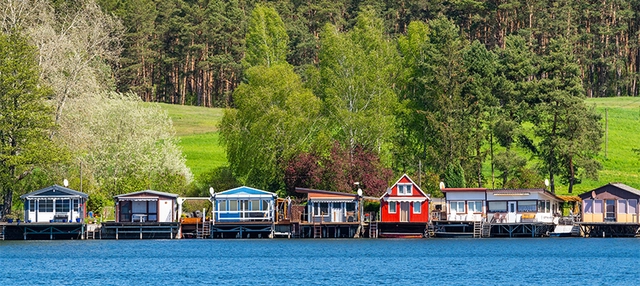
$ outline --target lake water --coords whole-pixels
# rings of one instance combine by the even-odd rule
[[[519,239],[416,239],[398,240],[376,239],[348,239],[340,240],[318,239],[204,240],[118,240],[52,241],[0,241],[0,285],[209,285],[310,285],[366,285],[392,284],[407,285],[425,285],[435,283],[463,285],[497,284],[576,285],[625,285],[638,284],[640,268],[640,239],[601,239],[567,238]]]

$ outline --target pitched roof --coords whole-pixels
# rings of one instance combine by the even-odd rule
[[[21,196],[19,197],[23,200],[30,197],[43,196],[56,196],[65,197],[57,194],[51,194],[57,192],[65,193],[70,196],[77,196],[85,198],[88,198],[88,195],[84,193],[70,189],[69,188],[57,185],[53,185]]]
[[[391,187],[392,188],[400,183],[401,180],[406,177],[412,185],[414,185],[420,193],[421,194],[428,199],[430,199],[430,195],[429,197],[425,192],[421,190],[420,186],[417,185],[407,174],[403,174]],[[381,197],[382,198],[390,195],[389,192],[385,192]]]
[[[217,197],[219,196],[240,197],[248,196],[246,197],[255,196],[266,196],[277,197],[277,194],[270,192],[250,187],[244,186],[243,186],[231,189],[219,193],[215,193],[216,198]]]
[[[621,183],[609,183],[612,185],[629,192],[640,196],[640,190],[634,188],[625,184]]]
[[[633,194],[637,196],[640,196],[640,190],[634,188],[625,184],[621,183],[609,183],[609,184],[602,186],[590,191],[588,191],[578,195],[579,197],[583,199],[587,199],[591,198],[591,192],[595,192],[608,186],[613,186],[617,188],[628,192]]]
[[[163,192],[152,190],[144,190],[142,191],[141,191],[114,196],[114,198],[121,198],[143,194],[151,194],[159,196],[164,196],[169,197],[176,198],[180,195],[176,194]]]

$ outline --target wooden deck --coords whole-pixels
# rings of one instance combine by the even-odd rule
[[[300,222],[300,238],[354,238],[362,236],[364,224],[358,222],[325,222],[319,223],[305,222]]]
[[[640,237],[640,223],[629,223],[607,222],[578,222],[574,223],[580,227],[581,233],[584,237]]]
[[[428,228],[428,223],[424,222],[378,222],[378,229],[380,238],[414,238],[429,237]]]
[[[83,239],[85,224],[81,223],[70,223],[56,222],[52,223],[48,222],[36,223],[27,223],[23,222],[19,223],[8,223],[4,222],[0,224],[0,230],[2,230],[2,238],[5,240],[47,240],[70,239]]]
[[[102,222],[102,238],[107,239],[171,239],[178,238],[179,226],[179,222]]]
[[[551,223],[531,222],[505,223],[494,223],[470,221],[434,221],[435,237],[467,237],[471,238],[492,237],[538,237],[547,236],[554,231],[555,224]]]

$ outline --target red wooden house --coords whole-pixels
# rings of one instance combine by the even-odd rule
[[[415,183],[405,174],[380,198],[381,222],[420,222],[427,223],[429,220],[429,202],[430,198],[421,190],[419,186]]]

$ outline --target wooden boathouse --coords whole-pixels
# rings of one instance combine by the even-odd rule
[[[640,190],[621,183],[610,183],[606,185],[579,195],[582,200],[582,210],[581,215],[582,221],[577,223],[580,227],[582,235],[586,237],[635,237],[640,236],[640,224],[638,218],[640,208],[639,204],[640,200]]]
[[[379,198],[367,197],[361,196],[361,190],[356,194],[304,188],[295,188],[296,192],[307,195],[306,207],[304,209],[299,226],[299,236],[305,238],[350,238],[361,237],[366,234],[371,237],[377,236],[377,219],[369,215],[368,219],[363,213],[362,206],[362,199],[375,200]]]
[[[20,197],[24,204],[24,221],[18,220],[4,223],[0,223],[0,239],[14,240],[27,239],[49,240],[58,239],[82,239],[84,235],[84,222],[86,203],[88,196],[87,194],[57,185],[53,185],[21,196]]]
[[[179,223],[177,219],[178,194],[174,194],[150,190],[146,190],[137,192],[114,196],[116,220],[115,222],[102,222],[102,234],[103,238],[127,239],[142,239],[146,238],[157,239],[171,239],[176,238],[179,230]]]
[[[559,219],[559,207],[563,200],[545,189],[497,189],[475,188],[445,188],[442,184],[441,189],[445,195],[446,201],[446,212],[445,219],[433,220],[434,232],[436,236],[447,237],[465,236],[470,237],[511,237],[524,236],[535,237],[544,236],[554,231]]]
[[[214,204],[211,231],[212,238],[263,238],[274,237],[276,230],[275,223],[278,215],[275,210],[276,206],[277,194],[245,186],[240,187],[213,194],[211,199]]]
[[[430,198],[411,179],[408,175],[404,174],[387,191],[380,199],[380,220],[378,223],[378,236],[383,238],[388,237],[412,237],[416,238],[429,236],[428,230]]]

